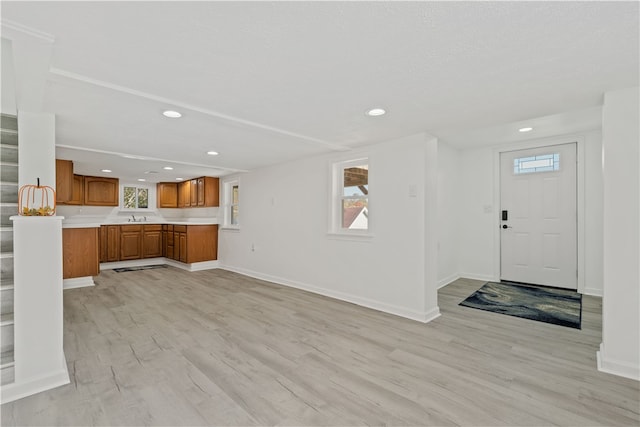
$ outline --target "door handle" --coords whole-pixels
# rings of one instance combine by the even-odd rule
[[[514,228],[505,224],[503,224],[502,227],[503,229],[512,228]]]

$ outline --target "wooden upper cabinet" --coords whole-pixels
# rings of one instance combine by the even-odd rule
[[[157,208],[178,208],[178,183],[157,183]]]
[[[56,159],[56,203],[65,203],[71,200],[73,195],[73,162],[69,160]]]
[[[190,180],[190,207],[197,207],[198,205],[198,179],[194,179]]]
[[[75,175],[74,173],[72,181],[72,196],[70,199],[63,202],[58,200],[58,204],[65,205],[84,205],[84,176],[80,175]]]
[[[207,177],[198,178],[198,207],[219,207],[219,178]]]
[[[190,190],[191,186],[190,181],[185,181],[178,184],[178,208],[191,207],[190,200]]]
[[[85,176],[84,179],[84,204],[91,206],[119,206],[119,180],[116,178],[105,178],[101,177]]]
[[[99,274],[99,263],[98,228],[66,228],[62,230],[63,250],[63,279],[90,276],[95,276]]]

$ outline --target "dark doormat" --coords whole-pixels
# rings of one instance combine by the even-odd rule
[[[478,290],[458,305],[502,314],[579,329],[581,328],[582,295],[574,291],[539,287],[520,284],[488,282]]]
[[[135,267],[118,268],[114,268],[113,270],[119,273],[123,272],[136,271],[152,269],[159,268],[165,268],[169,266],[163,264],[161,265],[151,265]]]

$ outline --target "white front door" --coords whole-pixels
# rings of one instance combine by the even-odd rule
[[[577,289],[577,244],[576,177],[576,143],[500,153],[500,158],[501,248],[501,280],[535,284],[572,289]]]

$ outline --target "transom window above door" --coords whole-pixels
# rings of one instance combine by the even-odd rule
[[[543,172],[558,171],[560,167],[560,153],[552,153],[550,154],[545,154],[514,159],[514,174],[519,174]]]

